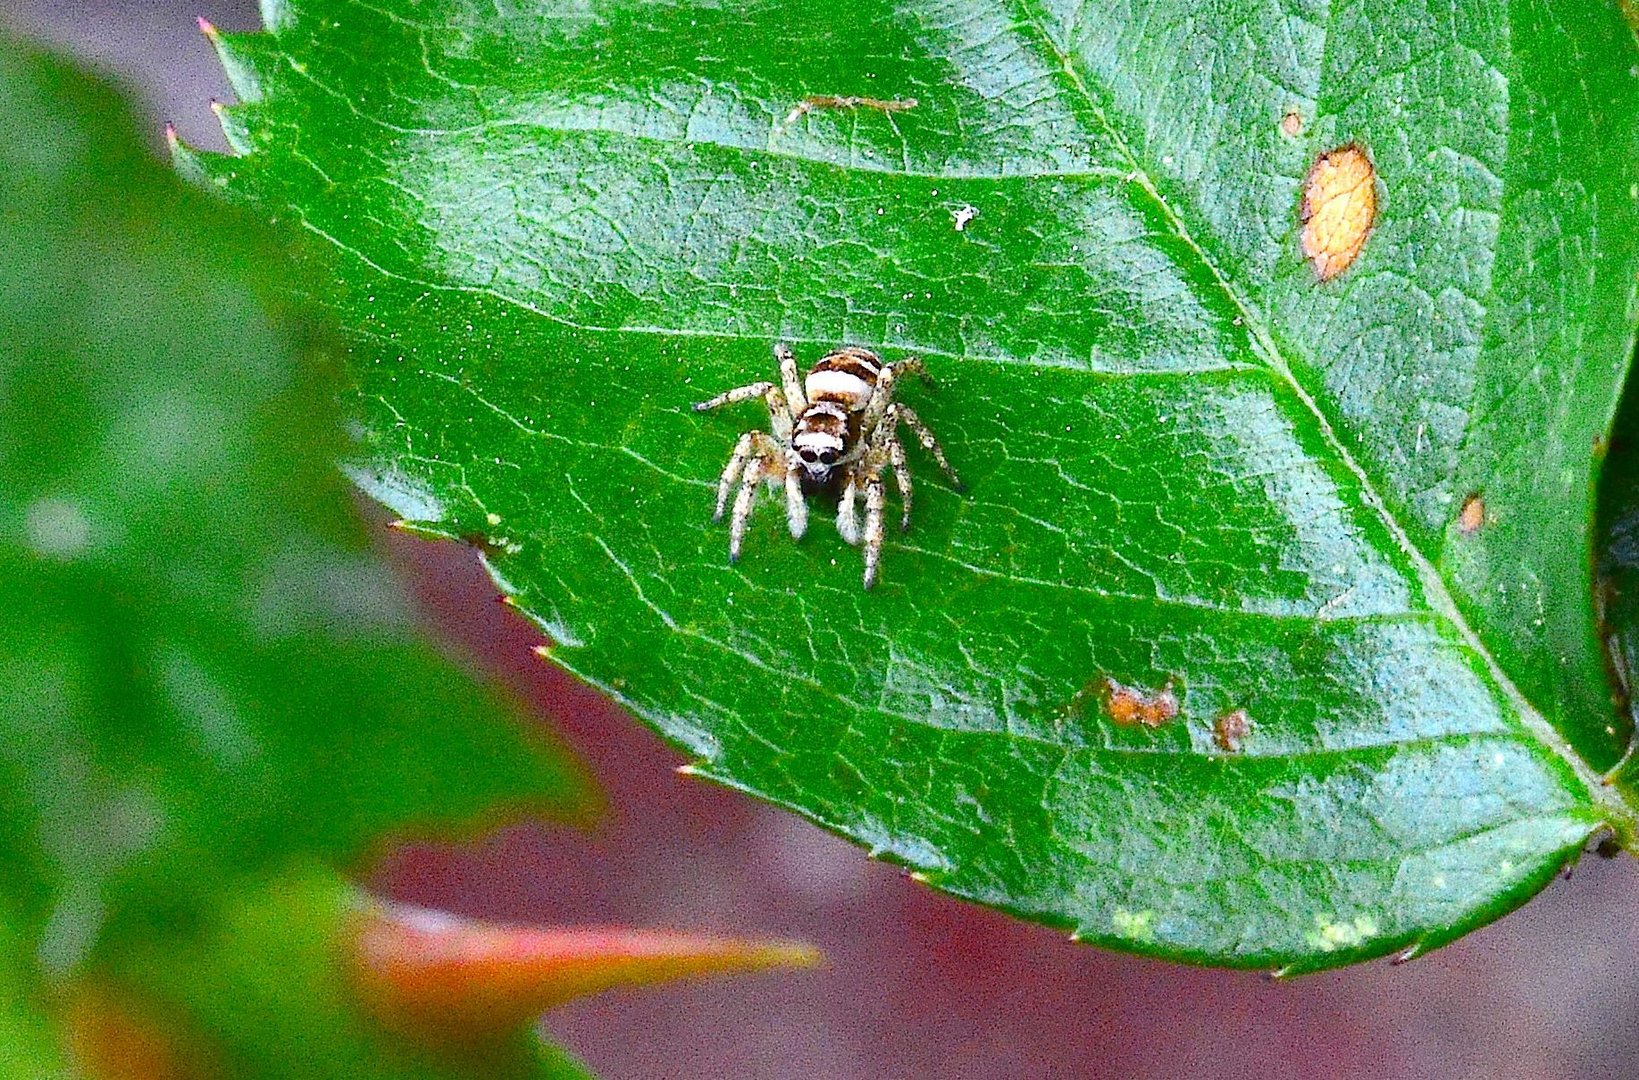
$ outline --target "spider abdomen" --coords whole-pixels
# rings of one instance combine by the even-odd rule
[[[851,411],[862,410],[875,388],[882,366],[881,359],[867,349],[851,346],[846,346],[832,352],[815,364],[805,378],[804,389],[809,402],[834,401]]]

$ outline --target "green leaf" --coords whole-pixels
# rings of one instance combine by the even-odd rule
[[[567,814],[584,808],[587,786],[563,751],[526,731],[518,710],[496,691],[478,686],[414,634],[400,590],[371,552],[335,460],[344,445],[335,374],[311,328],[274,302],[271,284],[290,274],[279,239],[191,190],[144,151],[127,106],[107,88],[59,62],[0,39],[0,123],[17,135],[0,145],[0,575],[0,862],[25,964],[56,985],[147,941],[155,921],[184,938],[243,881],[303,856],[350,867],[395,834],[473,829],[526,807]]]
[[[603,0],[551,10],[449,0],[278,0],[264,5],[271,30],[217,41],[243,102],[223,117],[237,160],[182,154],[183,167],[313,234],[335,278],[327,297],[348,332],[363,486],[424,531],[483,544],[500,585],[552,635],[556,661],[610,692],[699,759],[695,771],[803,812],[943,888],[1122,948],[1205,962],[1307,969],[1439,944],[1523,901],[1604,822],[1632,837],[1630,791],[1599,783],[1626,740],[1609,703],[1590,601],[1594,442],[1606,430],[1632,349],[1639,234],[1639,53],[1614,4],[1530,0],[1479,13],[1450,1],[1281,9],[1240,2],[643,4]],[[821,519],[794,545],[771,497],[732,567],[724,528],[709,523],[715,480],[739,431],[767,424],[758,403],[698,416],[689,404],[773,373],[770,346],[784,339],[809,363],[843,341],[925,358],[941,389],[903,388],[970,486],[958,494],[912,449],[919,486],[914,528],[888,541],[881,586],[861,592],[859,556]],[[1374,161],[1378,217],[1355,264],[1320,282],[1299,241],[1305,177],[1318,155],[1350,144]],[[1106,682],[1174,693],[1179,713],[1154,729],[1117,725],[1098,691]],[[1243,712],[1251,727],[1236,751],[1216,747],[1214,725]]]

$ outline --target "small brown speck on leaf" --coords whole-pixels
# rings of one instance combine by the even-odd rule
[[[1222,714],[1216,718],[1213,731],[1214,742],[1220,750],[1230,753],[1238,752],[1241,748],[1242,742],[1250,733],[1251,725],[1248,715],[1244,709],[1236,709]]]
[[[1141,726],[1155,729],[1177,718],[1179,705],[1170,680],[1155,692],[1125,685],[1107,677],[1100,683],[1100,695],[1104,709],[1112,722],[1120,726]]]
[[[1280,126],[1284,134],[1294,138],[1301,134],[1303,127],[1303,119],[1297,108],[1289,108],[1282,118]]]
[[[1351,143],[1323,153],[1317,158],[1306,179],[1301,214],[1303,225],[1301,240],[1303,254],[1310,262],[1319,280],[1326,281],[1338,276],[1353,263],[1362,250],[1377,215],[1376,173],[1363,147]]]
[[[1469,495],[1462,504],[1457,521],[1459,532],[1463,535],[1473,535],[1485,522],[1485,506],[1480,494],[1476,492]]]

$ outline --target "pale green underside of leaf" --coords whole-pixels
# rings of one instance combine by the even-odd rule
[[[351,334],[366,488],[426,531],[483,542],[499,581],[556,640],[558,661],[608,690],[699,758],[698,771],[798,810],[919,871],[937,886],[1136,950],[1221,963],[1314,966],[1444,941],[1529,896],[1602,821],[1629,813],[1595,778],[1621,745],[1593,630],[1588,550],[1595,438],[1606,430],[1631,349],[1636,265],[1634,46],[1614,9],[1599,5],[911,4],[583,5],[522,10],[483,3],[293,0],[268,5],[273,35],[231,35],[220,44],[242,98],[223,125],[243,159],[182,158],[185,166],[311,230],[336,259],[332,301]],[[766,423],[757,404],[699,417],[689,403],[771,373],[774,341],[792,341],[806,362],[844,340],[925,357],[942,388],[904,393],[943,438],[970,489],[957,495],[918,457],[916,524],[889,542],[881,587],[859,590],[859,557],[822,520],[792,545],[770,499],[733,568],[709,515],[715,478],[738,431]],[[1297,251],[1300,183],[1316,153],[1353,140],[1374,157],[1382,212],[1357,265],[1322,285]],[[1179,693],[1180,719],[1152,733],[1112,726],[1086,689],[1105,677]],[[786,119],[810,93],[916,101],[902,110],[822,109]],[[1214,719],[1241,708],[1254,727],[1237,754],[1214,748]],[[1476,491],[1488,515],[1471,536],[1455,520]]]

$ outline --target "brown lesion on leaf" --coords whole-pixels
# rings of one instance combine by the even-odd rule
[[[1215,720],[1213,731],[1213,742],[1219,749],[1227,753],[1235,753],[1241,750],[1243,742],[1251,731],[1251,722],[1245,709],[1235,709],[1219,715]]]
[[[825,95],[809,95],[795,104],[780,125],[781,129],[788,128],[810,112],[820,109],[871,109],[887,113],[905,112],[918,106],[918,100],[913,98],[897,99],[885,99],[863,96]]]
[[[1472,492],[1465,499],[1459,511],[1457,522],[1457,527],[1460,534],[1466,536],[1474,534],[1486,523],[1486,508],[1480,492]]]
[[[1339,275],[1353,263],[1363,249],[1378,212],[1375,169],[1365,150],[1357,144],[1350,143],[1320,154],[1306,177],[1301,213],[1303,225],[1301,240],[1303,254],[1310,262],[1319,280],[1327,281]]]
[[[1297,107],[1287,108],[1280,122],[1281,131],[1288,137],[1295,138],[1301,134],[1304,124],[1303,118]]]
[[[1157,729],[1177,718],[1179,711],[1179,702],[1171,679],[1154,691],[1123,684],[1105,676],[1090,686],[1106,716],[1117,726]]]

